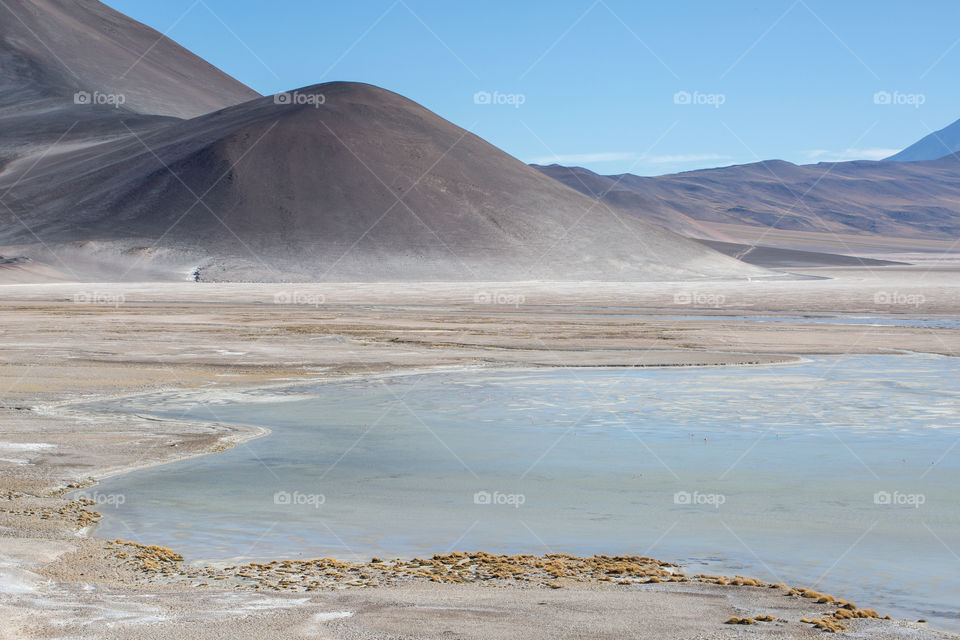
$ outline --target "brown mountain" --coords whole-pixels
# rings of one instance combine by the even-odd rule
[[[950,242],[960,237],[960,161],[952,155],[938,160],[923,162],[839,162],[800,166],[778,160],[654,177],[642,177],[629,174],[602,176],[584,169],[556,165],[535,167],[541,172],[612,207],[692,237],[751,245],[760,237],[768,243],[798,249],[842,250],[844,246],[894,249],[922,247],[925,243]]]
[[[0,168],[18,157],[52,153],[128,134],[127,129],[146,130],[168,123],[171,118],[191,118],[258,97],[260,95],[153,30],[93,0],[4,0],[0,5]]]
[[[146,133],[45,159],[19,180],[11,206],[32,232],[5,224],[4,243],[29,244],[32,233],[55,245],[83,242],[99,251],[177,260],[196,260],[203,279],[379,280],[674,279],[757,276],[766,273],[654,225],[609,211],[404,97],[369,85],[337,82],[289,93],[290,100],[263,98]]]

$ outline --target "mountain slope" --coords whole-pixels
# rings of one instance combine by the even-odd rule
[[[258,94],[160,34],[94,0],[4,0],[0,5],[0,170],[18,158],[31,163],[30,156],[54,153],[130,134],[128,130],[147,131],[169,123],[174,118],[190,118],[256,98]]]
[[[736,242],[744,240],[727,234],[730,224],[769,231],[771,239],[778,237],[777,231],[857,236],[942,240],[960,237],[960,160],[952,156],[935,161],[909,163],[860,161],[797,166],[780,160],[654,177],[627,175],[600,176],[584,169],[557,166],[537,167],[540,171],[581,192],[601,199],[604,203],[692,237]]]
[[[703,238],[713,238],[715,234],[711,228],[683,212],[683,208],[663,198],[656,179],[627,174],[616,176],[604,176],[581,167],[568,167],[555,164],[550,166],[530,165],[543,173],[582,193],[598,199],[606,206],[637,215],[645,220],[665,227],[685,236]]]
[[[138,140],[120,140],[46,159],[19,182],[10,206],[46,243],[86,242],[147,256],[161,250],[200,258],[202,279],[441,280],[605,279],[628,280],[758,276],[766,273],[653,225],[609,211],[407,99],[383,89],[355,83],[329,83],[295,92],[303,100],[281,105],[267,97],[147,133]],[[29,244],[31,236],[15,225],[3,225],[3,242]]]
[[[926,136],[917,142],[896,154],[885,159],[889,161],[909,162],[936,160],[960,152],[960,119],[942,129]]]
[[[157,32],[93,0],[5,0],[0,6],[0,65],[3,72],[0,87],[0,105],[24,110],[39,100],[69,98],[71,103],[77,91],[125,96],[123,108],[134,113],[191,118],[258,97],[255,92]]]

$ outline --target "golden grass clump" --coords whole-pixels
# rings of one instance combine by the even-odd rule
[[[840,622],[846,620],[871,618],[878,619],[882,618],[875,610],[869,609],[859,609],[854,605],[846,601],[836,600],[845,604],[827,617],[811,619],[801,618],[800,623],[812,624],[815,628],[830,632],[847,631],[847,627]],[[889,615],[884,619],[890,619]]]
[[[736,576],[732,579],[728,581],[730,585],[739,586],[754,586],[759,587],[766,586],[766,583],[757,579],[751,578],[746,578],[742,576]]]
[[[879,614],[874,610],[870,609],[861,609],[853,610],[842,608],[832,614],[832,617],[839,620],[845,619],[864,618],[880,618]]]
[[[761,622],[772,622],[776,619],[772,616],[767,614],[761,614],[751,617],[746,617],[742,618],[734,616],[728,619],[724,624],[737,625],[752,625]]]
[[[115,557],[122,560],[130,559],[129,554],[119,550],[124,547],[132,547],[134,550],[132,559],[138,562],[139,567],[142,571],[168,573],[177,563],[184,561],[182,555],[166,547],[155,545],[145,545],[121,539],[117,539],[110,544]]]
[[[813,626],[815,628],[832,633],[834,633],[847,630],[847,627],[836,620],[832,618],[820,618],[818,619],[814,619],[809,621]]]

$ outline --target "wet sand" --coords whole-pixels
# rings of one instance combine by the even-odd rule
[[[165,551],[102,541],[90,529],[97,519],[95,506],[62,495],[69,486],[144,466],[222,450],[264,433],[258,428],[132,416],[108,419],[79,410],[77,404],[149,392],[229,394],[304,381],[448,367],[725,365],[787,362],[803,354],[883,353],[895,349],[955,356],[960,346],[960,330],[917,327],[767,323],[674,317],[699,310],[710,314],[762,313],[960,314],[960,273],[940,267],[809,270],[809,274],[834,279],[752,283],[641,284],[337,285],[54,284],[0,286],[0,402],[0,636],[7,637],[305,637],[495,637],[739,637],[747,632],[768,637],[813,637],[822,632],[800,619],[818,619],[844,608],[779,587],[672,581],[650,582],[650,570],[637,568],[636,580],[600,580],[615,574],[574,571],[557,578],[536,567],[517,580],[509,558],[488,561],[505,574],[437,581],[433,566],[377,577],[369,567],[319,566],[315,589],[306,591],[317,565],[249,569],[249,586],[205,568],[193,577]],[[860,618],[841,621],[857,638],[955,637],[926,630],[923,623]],[[726,626],[728,618],[768,614],[775,621]]]

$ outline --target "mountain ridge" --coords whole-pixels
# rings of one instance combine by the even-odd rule
[[[777,160],[649,177],[626,174],[604,176],[582,168],[532,165],[542,172],[611,206],[664,226],[689,237],[728,242],[747,242],[744,237],[730,236],[727,226],[740,225],[769,232],[772,241],[780,231],[921,240],[937,240],[960,237],[960,159],[949,156],[934,161],[916,162],[858,161],[799,165]]]
[[[899,152],[885,159],[886,161],[901,162],[908,162],[937,160],[960,152],[960,118],[942,129],[931,133]]]

